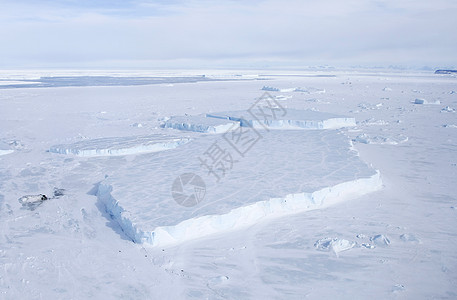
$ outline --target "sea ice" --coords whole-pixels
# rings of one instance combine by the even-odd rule
[[[360,125],[369,126],[384,126],[390,124],[386,121],[382,120],[377,120],[373,118],[371,118],[357,123]]]
[[[0,143],[0,156],[3,155],[9,154],[14,152],[14,150],[10,149],[9,145],[5,143],[1,142]]]
[[[357,136],[353,141],[365,144],[378,144],[385,145],[383,144],[392,145],[396,145],[408,141],[408,137],[402,136],[404,135],[399,135],[391,137],[375,136],[364,133],[362,134]]]
[[[71,144],[63,145],[56,145],[51,147],[49,151],[54,153],[65,154],[73,154],[73,155],[90,157],[97,156],[113,156],[156,152],[175,148],[190,141],[188,138],[182,138],[157,134],[152,135],[127,137],[122,137],[102,138],[90,140],[85,140]]]
[[[293,90],[293,91],[298,92],[302,92],[310,94],[323,94],[327,91],[324,89],[322,89],[311,87],[306,88],[298,87]]]
[[[266,91],[280,91],[280,89],[275,87],[268,86],[264,86],[261,90]]]
[[[262,108],[254,106],[247,111],[233,111],[207,114],[208,117],[233,120],[241,122],[241,126],[251,126],[255,128],[282,129],[336,129],[346,127],[351,127],[356,125],[355,118],[347,117],[310,110],[304,110],[277,108],[272,113],[271,110],[267,111],[268,116]]]
[[[431,102],[424,99],[418,98],[416,98],[414,102],[414,104],[433,104],[437,105],[442,103],[438,100],[433,101]]]
[[[231,121],[227,119],[213,118],[208,117],[205,115],[199,115],[193,116],[188,115],[184,116],[173,116],[167,119],[162,125],[162,127],[167,128],[207,133],[223,133],[229,130],[237,128],[238,122]]]
[[[381,185],[379,174],[360,160],[356,152],[352,150],[348,139],[342,134],[335,130],[296,131],[269,131],[260,130],[246,139],[242,138],[240,143],[236,142],[239,132],[231,132],[221,135],[205,135],[193,140],[189,143],[173,150],[140,156],[123,169],[122,165],[117,172],[100,183],[98,190],[98,198],[131,239],[138,243],[143,243],[156,246],[179,242],[211,234],[244,227],[255,223],[269,216],[290,214],[325,207],[337,202],[379,189]],[[193,173],[201,177],[205,184],[204,199],[191,208],[178,205],[172,197],[173,182],[183,173]],[[194,193],[193,189],[182,189],[190,195]],[[246,141],[252,143],[256,139],[250,148],[246,148]],[[219,163],[211,161],[219,155]],[[214,164],[213,168],[206,164]]]

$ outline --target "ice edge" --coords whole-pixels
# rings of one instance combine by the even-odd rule
[[[272,198],[234,209],[224,215],[210,215],[189,219],[172,226],[160,226],[151,231],[143,231],[129,219],[129,212],[123,209],[117,200],[111,196],[112,186],[107,184],[100,183],[97,193],[98,199],[105,205],[106,209],[113,219],[118,222],[126,235],[136,243],[152,246],[165,246],[175,244],[209,235],[243,228],[252,225],[264,219],[299,213],[312,210],[325,208],[340,202],[376,191],[382,188],[382,183],[380,172],[376,170],[375,174],[367,178],[362,178],[345,182],[309,193],[289,194],[282,198]]]
[[[242,118],[232,117],[224,118],[207,114],[207,117],[222,119],[224,119],[234,122],[230,123],[217,125],[210,125],[194,124],[190,122],[176,122],[170,120],[161,125],[164,128],[169,128],[186,131],[191,131],[207,133],[223,133],[237,128],[236,124],[243,127],[251,127],[261,129],[266,127],[269,129],[277,130],[322,129],[337,129],[356,126],[355,118],[346,117],[336,118],[332,118],[324,120],[265,120],[261,121],[255,120],[247,120]]]
[[[0,149],[0,156],[9,154],[14,152],[14,150]]]
[[[109,156],[118,156],[138,154],[157,152],[163,151],[176,148],[191,141],[191,139],[187,138],[183,138],[165,142],[157,143],[149,145],[143,145],[127,146],[123,148],[113,149],[109,148],[91,149],[75,149],[71,148],[71,145],[60,145],[52,146],[48,151],[52,153],[63,154],[72,154],[77,156],[86,157]]]

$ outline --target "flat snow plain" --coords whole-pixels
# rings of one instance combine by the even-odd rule
[[[178,82],[138,86],[17,88],[0,90],[0,262],[0,296],[6,299],[81,298],[244,299],[316,299],[327,298],[350,299],[368,297],[379,299],[457,298],[457,189],[454,184],[457,173],[457,118],[452,109],[457,109],[456,78],[450,75],[435,75],[430,73],[320,72],[301,73],[280,72],[259,76],[251,72],[228,81]],[[105,203],[97,194],[102,186],[121,184],[116,200],[125,195],[135,196],[135,209],[145,212],[141,207],[167,212],[166,216],[193,214],[197,206],[190,209],[176,204],[170,194],[173,178],[187,170],[197,170],[193,166],[219,135],[162,128],[168,117],[247,110],[261,95],[266,84],[279,90],[269,92],[285,109],[312,110],[355,118],[357,126],[334,130],[269,131],[218,183],[206,175],[207,194],[200,204],[206,210],[227,209],[242,187],[253,186],[246,192],[252,200],[265,194],[308,191],[380,172],[384,187],[380,190],[320,209],[260,220],[238,230],[229,230],[176,244],[152,247],[131,241],[132,237],[106,210]],[[93,149],[93,141],[112,145],[114,140],[122,150],[144,143],[142,137],[165,135],[189,142],[162,152],[88,157],[50,152],[55,145],[68,145],[67,149]],[[53,194],[54,188],[64,189],[63,195],[45,201],[33,211],[23,209],[18,199],[25,195]],[[230,73],[211,72],[219,78],[231,79]],[[419,97],[435,104],[414,104]],[[272,141],[290,144],[291,152]],[[218,206],[209,205],[223,194]],[[307,144],[302,153],[297,144]],[[158,203],[147,200],[161,196]],[[170,170],[169,174],[149,170]],[[357,166],[346,170],[338,166]],[[295,186],[300,179],[307,184]]]

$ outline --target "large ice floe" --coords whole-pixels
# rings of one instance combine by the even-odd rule
[[[245,227],[275,216],[281,216],[321,208],[377,190],[382,186],[380,174],[362,162],[346,136],[337,130],[269,130],[238,126],[236,130],[219,134],[203,135],[172,150],[138,156],[126,166],[121,166],[117,173],[107,178],[99,184],[97,195],[109,213],[121,226],[125,234],[135,242],[153,246],[161,246]],[[182,206],[173,197],[176,180],[182,184],[178,193],[199,198],[195,206]],[[203,184],[197,185],[182,179],[185,174],[192,174],[192,178],[199,178]],[[237,114],[211,114],[221,119],[236,120]],[[325,120],[330,114],[315,113],[316,122]],[[324,128],[320,124],[315,128]]]
[[[162,127],[167,128],[172,128],[174,129],[192,131],[206,133],[223,133],[229,130],[239,123],[228,119],[215,118],[211,118],[204,114],[200,115],[192,116],[188,115],[184,116],[173,116],[171,117],[163,123]]]
[[[100,139],[85,140],[70,144],[52,146],[49,151],[54,153],[67,154],[71,154],[79,156],[91,157],[96,156],[114,156],[155,152],[161,151],[178,147],[180,145],[189,142],[190,139],[157,134],[153,135],[126,137],[98,138]]]
[[[209,133],[222,133],[228,130],[233,130],[238,126],[271,129],[278,129],[282,130],[291,129],[336,129],[346,127],[351,127],[356,125],[355,119],[353,118],[309,110],[303,110],[276,108],[273,112],[262,111],[255,107],[246,111],[233,111],[214,113],[210,113],[205,115],[189,116],[173,116],[163,124],[163,127]]]

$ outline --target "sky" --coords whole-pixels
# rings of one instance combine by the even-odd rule
[[[169,1],[137,0],[0,0],[0,68],[97,68],[108,69],[131,68],[266,68],[316,66],[362,66],[457,67],[457,0],[283,0],[254,0],[250,1],[232,0],[173,0]]]

